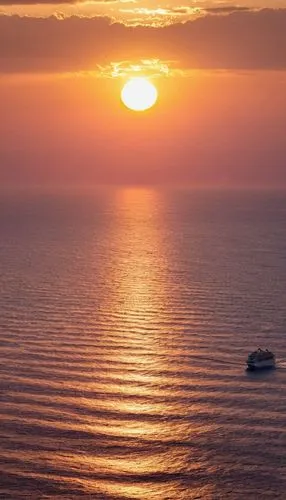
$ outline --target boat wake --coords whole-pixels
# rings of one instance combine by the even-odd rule
[[[210,362],[215,364],[224,365],[235,366],[239,366],[244,367],[245,363],[244,359],[240,361],[222,359],[215,357],[203,357],[203,358],[196,356],[196,359],[198,359],[203,362],[204,361]],[[286,358],[284,358],[276,361],[276,368],[286,370]]]
[[[284,360],[279,360],[277,363],[277,367],[278,369],[282,369],[286,370],[286,359],[282,359]]]
[[[244,364],[238,361],[234,361],[222,359],[220,359],[216,357],[204,357],[202,358],[196,357],[196,359],[201,359],[202,361],[206,361],[211,362],[218,364],[225,365],[242,366],[240,365]],[[286,361],[285,362],[286,364]]]

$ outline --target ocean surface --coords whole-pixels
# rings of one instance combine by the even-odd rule
[[[286,192],[130,189],[113,190],[0,192],[0,499],[96,499],[105,500],[286,499]],[[273,350],[277,356],[277,370],[254,373],[245,372],[246,355],[259,346]]]

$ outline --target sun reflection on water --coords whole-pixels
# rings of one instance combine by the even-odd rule
[[[117,215],[114,221],[113,247],[112,251],[114,258],[110,274],[108,278],[111,283],[115,284],[115,288],[104,305],[106,315],[110,315],[117,320],[111,323],[109,332],[103,341],[108,343],[108,339],[112,340],[114,361],[129,369],[123,374],[125,379],[141,376],[141,389],[138,381],[138,391],[144,390],[144,386],[152,372],[151,367],[159,372],[165,368],[163,361],[164,353],[159,351],[162,340],[162,332],[159,326],[163,316],[163,310],[166,304],[165,288],[166,284],[164,255],[159,227],[162,206],[159,193],[151,190],[128,189],[118,191],[115,200],[116,207],[114,211]]]
[[[131,440],[126,451],[115,456],[102,458],[103,468],[121,477],[121,493],[133,498],[163,498],[162,480],[168,483],[170,476],[169,498],[175,498],[180,488],[175,484],[173,475],[186,458],[184,451],[179,446],[171,455],[163,444],[171,438],[181,440],[185,439],[186,425],[178,420],[173,423],[167,420],[172,412],[168,399],[170,388],[164,390],[166,375],[170,367],[168,349],[171,353],[172,345],[164,324],[165,311],[168,306],[167,258],[164,250],[162,213],[164,209],[163,200],[159,192],[146,189],[126,189],[117,192],[113,211],[116,215],[111,229],[112,235],[112,244],[110,250],[111,265],[108,280],[113,286],[102,309],[105,324],[108,317],[112,318],[109,330],[103,333],[101,343],[109,348],[107,354],[111,377],[114,366],[121,369],[120,383],[115,381],[112,385],[112,392],[119,395],[113,400],[108,384],[107,396],[111,396],[110,400],[101,400],[100,407],[110,412],[108,427],[109,433],[119,439]],[[105,483],[107,493],[114,495],[115,491],[111,483]],[[147,483],[143,487],[140,481]]]

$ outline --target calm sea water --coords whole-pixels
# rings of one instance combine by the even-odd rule
[[[216,499],[286,499],[286,481],[286,193],[249,192],[173,191],[120,189],[112,191],[1,194],[0,199],[0,333],[0,421],[1,499],[108,499],[173,500]],[[245,357],[258,346],[271,348],[277,353],[278,367],[275,371],[252,373],[245,372]]]

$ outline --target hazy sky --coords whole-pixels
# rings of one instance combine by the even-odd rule
[[[225,185],[286,186],[286,0],[246,0],[238,2],[165,0],[80,2],[62,3],[40,0],[23,5],[27,0],[0,0],[0,183],[30,184],[155,183]],[[134,74],[146,75],[152,79],[159,91],[159,102],[150,112],[137,114],[124,108],[120,101],[120,91],[125,80]]]

